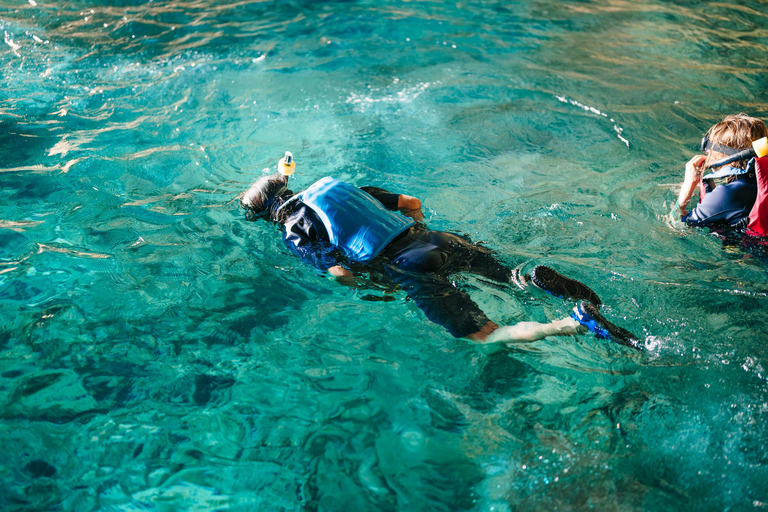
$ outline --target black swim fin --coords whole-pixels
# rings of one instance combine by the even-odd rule
[[[574,300],[585,300],[597,306],[602,304],[601,300],[594,291],[584,284],[574,279],[566,277],[549,267],[543,266],[537,266],[530,272],[530,280],[534,285],[548,293],[558,297]]]
[[[599,338],[608,339],[620,344],[639,350],[645,350],[639,338],[629,331],[610,322],[601,315],[596,306],[586,301],[581,301],[577,306],[571,316],[581,324],[586,327]]]

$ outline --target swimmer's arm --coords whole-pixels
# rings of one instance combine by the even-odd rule
[[[398,210],[404,215],[411,217],[416,221],[421,222],[425,219],[421,207],[421,201],[416,197],[400,194],[398,197]]]
[[[408,195],[392,193],[384,189],[376,187],[361,187],[361,189],[372,196],[381,203],[387,209],[393,211],[399,211],[404,215],[411,217],[416,221],[423,222],[424,218],[421,208],[421,201],[417,198]]]
[[[329,268],[328,271],[333,276],[338,278],[353,277],[353,274],[347,269],[346,269],[340,265],[336,265]]]
[[[681,217],[687,215],[687,205],[700,182],[704,170],[703,167],[706,157],[702,155],[696,155],[686,164],[684,181],[681,187],[676,206],[680,209]]]
[[[356,284],[354,274],[340,265],[336,265],[328,268],[328,272],[333,276],[342,284],[349,286],[353,286]]]

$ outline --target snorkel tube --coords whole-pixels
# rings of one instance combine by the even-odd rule
[[[289,176],[294,175],[295,169],[295,162],[292,154],[290,151],[286,151],[284,157],[279,161],[278,166],[278,171],[281,175],[286,177],[286,183]]]
[[[707,166],[706,170],[722,166],[733,162],[751,159],[756,156],[760,159],[768,154],[768,137],[764,137],[752,142],[753,147],[736,153],[713,163]]]
[[[285,183],[276,195],[283,194],[287,189],[289,177],[294,174],[296,166],[292,153],[290,151],[286,151],[284,156],[278,163],[277,169],[279,174],[285,178]],[[294,202],[298,199],[298,195],[293,195],[288,199],[277,204],[277,207],[273,214],[273,218],[277,218],[278,212],[285,207],[285,206]]]

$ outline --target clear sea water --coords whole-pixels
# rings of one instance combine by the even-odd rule
[[[766,1],[550,0],[437,2],[424,0],[252,1],[0,1],[0,66],[0,508],[4,511],[173,511],[178,510],[317,511],[760,510],[768,508],[768,279],[765,260],[669,218],[684,165],[706,129],[729,112],[768,117],[768,14]],[[649,350],[641,354],[587,335],[553,338],[488,356],[432,324],[400,290],[344,288],[288,254],[274,226],[244,222],[236,196],[287,151],[298,161],[295,188],[327,175],[419,196],[432,228],[462,231],[498,250],[509,263],[545,263],[588,283],[604,298],[606,316],[640,335]],[[495,321],[548,320],[566,316],[574,304],[464,276],[459,279]],[[365,300],[388,293],[395,301]]]

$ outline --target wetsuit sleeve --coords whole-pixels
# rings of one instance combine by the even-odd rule
[[[756,188],[750,184],[737,181],[726,185],[717,186],[711,189],[691,212],[682,217],[682,221],[694,226],[710,226],[718,224],[734,224],[749,214],[756,197]]]
[[[361,187],[362,190],[370,195],[380,202],[381,202],[384,207],[392,211],[398,211],[398,206],[399,194],[395,194],[381,188],[375,187]]]
[[[284,223],[285,232],[283,237],[285,245],[305,262],[321,270],[326,270],[343,262],[343,257],[336,247],[330,244],[327,232],[322,222],[312,210],[304,205],[294,211]]]

